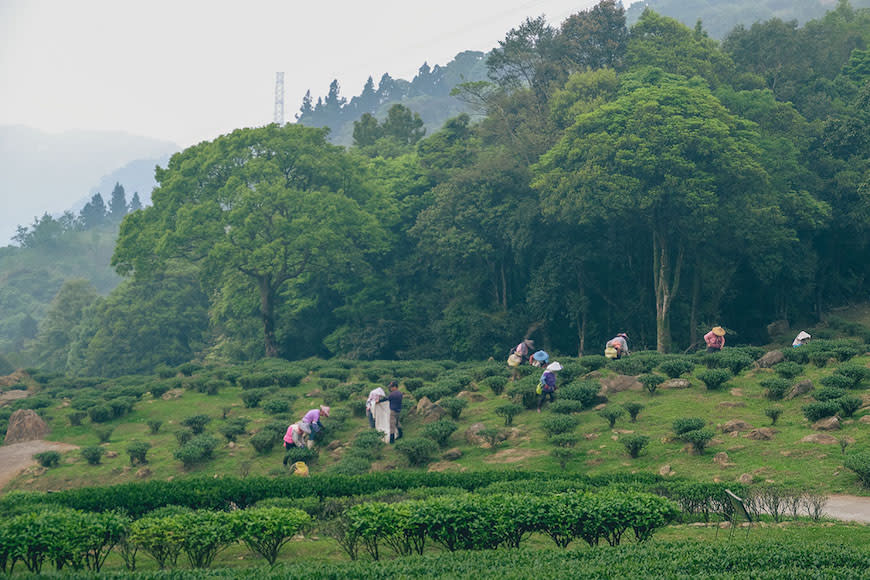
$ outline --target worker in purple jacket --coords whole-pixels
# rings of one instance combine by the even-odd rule
[[[321,415],[329,417],[330,407],[322,405],[317,409],[309,410],[303,417],[299,424],[301,429],[306,433],[311,435],[311,439],[316,439],[318,433],[324,428],[320,420]]]

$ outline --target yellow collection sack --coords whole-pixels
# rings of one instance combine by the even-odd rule
[[[618,353],[616,348],[611,346],[605,348],[604,355],[607,358],[612,359],[616,359]]]
[[[309,476],[309,469],[305,462],[299,461],[293,464],[294,469],[293,470],[293,474],[297,476],[305,477]]]
[[[522,360],[522,357],[515,353],[512,353],[508,358],[508,365],[512,367],[516,367],[519,366]]]

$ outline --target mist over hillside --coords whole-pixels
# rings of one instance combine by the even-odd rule
[[[0,218],[0,246],[8,244],[18,225],[29,225],[37,217],[45,213],[56,214],[72,209],[98,191],[107,195],[116,181],[121,181],[129,192],[138,191],[143,200],[150,198],[151,186],[146,176],[150,173],[153,180],[153,167],[181,148],[172,142],[131,135],[120,132],[90,131],[70,131],[57,134],[44,132],[24,126],[0,126],[0,198],[3,208]],[[128,185],[122,178],[131,180]]]

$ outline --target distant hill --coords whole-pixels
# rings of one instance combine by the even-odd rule
[[[0,126],[0,200],[4,209],[0,216],[0,246],[8,244],[18,225],[30,225],[34,218],[45,213],[58,214],[75,207],[81,200],[97,191],[107,196],[116,181],[121,182],[130,195],[137,190],[143,200],[150,198],[150,188],[145,177],[160,160],[182,148],[172,142],[131,135],[121,132],[71,131],[58,134],[44,132],[24,126]],[[103,177],[110,186],[103,187]]]
[[[384,73],[375,87],[374,79],[370,76],[361,93],[348,100],[340,95],[340,86],[337,80],[333,81],[326,97],[317,97],[316,103],[308,91],[297,116],[298,122],[306,126],[331,127],[330,140],[337,144],[349,146],[353,143],[353,122],[358,120],[364,113],[369,113],[382,120],[390,106],[397,103],[404,105],[420,115],[428,135],[440,128],[446,120],[463,112],[471,112],[466,104],[450,95],[451,90],[457,85],[466,82],[486,80],[485,53],[478,51],[465,51],[456,55],[446,66],[423,64],[415,77],[410,81],[403,79],[393,79],[388,73]]]
[[[648,7],[660,15],[671,17],[690,27],[694,27],[700,18],[704,31],[713,38],[722,39],[738,25],[749,27],[755,22],[778,18],[784,21],[796,20],[801,25],[810,20],[821,18],[827,11],[835,9],[839,0],[646,0],[632,3],[626,10],[626,19],[629,26],[637,22],[644,9]],[[870,7],[870,0],[850,0],[849,4],[854,8]]]

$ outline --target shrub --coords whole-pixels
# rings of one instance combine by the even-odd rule
[[[627,402],[623,404],[623,408],[630,414],[631,422],[636,422],[637,416],[640,411],[644,409],[644,405],[636,402]]]
[[[193,437],[193,432],[189,429],[181,429],[175,432],[175,436],[179,444],[179,445],[183,445],[190,441]]]
[[[484,439],[489,445],[491,449],[495,449],[498,444],[505,439],[504,435],[501,430],[494,428],[486,428],[478,431],[478,435]]]
[[[450,412],[452,420],[458,420],[462,411],[468,404],[468,400],[452,397],[441,398],[438,405]]]
[[[274,447],[276,442],[274,434],[270,431],[263,429],[253,435],[250,439],[250,443],[257,453],[264,455],[270,453]]]
[[[610,360],[607,365],[608,368],[620,374],[635,376],[651,371],[655,364],[651,365],[639,356],[635,355],[619,359]]]
[[[319,377],[332,378],[337,379],[341,381],[346,381],[350,376],[350,370],[345,368],[335,367],[330,367],[326,368],[322,368],[318,371]]]
[[[87,412],[90,419],[93,423],[101,423],[109,421],[113,418],[113,413],[111,408],[105,404],[97,404],[89,408]]]
[[[500,396],[509,380],[505,377],[501,376],[491,376],[484,379],[480,382],[480,386],[488,387],[496,396]]]
[[[600,384],[594,381],[581,381],[572,383],[560,388],[557,392],[557,399],[564,400],[575,400],[581,402],[584,409],[589,408],[595,405],[598,399],[598,393],[600,390]]]
[[[818,402],[810,403],[802,407],[802,411],[804,415],[809,421],[814,422],[824,418],[833,416],[840,412],[841,408],[837,401],[820,401]]]
[[[395,450],[405,456],[409,463],[413,466],[423,466],[429,463],[438,452],[438,445],[431,439],[427,437],[416,437],[412,438],[403,438],[397,441],[395,445]]]
[[[267,394],[268,390],[263,389],[244,390],[241,394],[241,398],[246,408],[256,408],[262,399]]]
[[[180,422],[180,424],[191,429],[194,435],[198,435],[203,433],[207,424],[212,421],[210,416],[203,414],[196,415],[187,417]]]
[[[274,564],[282,547],[288,543],[303,527],[310,520],[309,515],[300,509],[274,507],[272,508],[251,508],[244,510],[237,510],[230,516],[234,521],[233,527],[237,530],[237,534],[250,550],[262,556],[270,566]]]
[[[261,402],[261,408],[267,413],[274,415],[289,412],[291,409],[291,401],[284,397],[274,397]]]
[[[292,369],[274,373],[274,379],[280,388],[291,388],[297,386],[307,374],[306,372],[298,369]]]
[[[575,429],[579,422],[576,417],[569,415],[555,415],[544,418],[541,423],[541,426],[547,435],[551,436],[572,431]]]
[[[218,441],[213,437],[209,435],[200,435],[190,439],[174,452],[174,457],[183,463],[184,467],[188,468],[196,464],[204,462],[212,458],[213,454],[213,450],[217,447]]]
[[[566,470],[568,463],[576,457],[577,451],[571,448],[565,447],[557,447],[551,450],[551,455],[559,463],[561,470]]]
[[[870,378],[870,368],[856,364],[850,363],[846,364],[841,364],[834,373],[837,375],[842,375],[852,380],[852,384],[850,388],[856,388],[860,387],[862,382]]]
[[[237,379],[237,383],[245,390],[260,389],[275,385],[275,381],[272,375],[263,373],[257,373],[255,374],[250,374],[241,376]]]
[[[579,440],[577,436],[572,433],[561,433],[550,436],[548,440],[550,443],[558,447],[574,447]]]
[[[162,421],[158,420],[147,420],[147,424],[150,430],[151,434],[157,434],[159,430],[162,425]]]
[[[336,464],[330,468],[330,473],[339,475],[352,476],[360,475],[368,473],[371,468],[371,461],[363,457],[346,455]]]
[[[715,367],[729,370],[732,375],[736,375],[753,364],[756,357],[754,357],[747,353],[736,349],[724,349],[719,353],[715,354],[713,358],[715,362]]]
[[[632,458],[637,458],[649,442],[649,437],[647,436],[636,434],[628,434],[620,440]]]
[[[572,400],[558,399],[550,406],[550,410],[554,413],[563,414],[567,414],[579,412],[583,410],[583,405],[581,401]]]
[[[830,401],[838,399],[846,395],[847,391],[841,388],[833,387],[828,386],[813,392],[813,398],[819,401]]]
[[[577,362],[567,362],[563,365],[563,369],[559,373],[560,380],[567,384],[580,377],[581,377],[589,372],[588,368]]]
[[[319,452],[314,448],[302,448],[291,446],[290,449],[285,450],[285,464],[291,464],[300,461],[310,464],[316,462],[319,456]]]
[[[228,440],[226,441],[234,442],[238,436],[243,435],[246,431],[248,420],[244,418],[233,418],[228,420],[225,424],[219,426],[218,431]]]
[[[423,427],[421,431],[421,435],[434,441],[442,448],[447,446],[450,435],[457,430],[458,426],[455,422],[447,419],[441,419]]]
[[[700,429],[705,426],[705,422],[703,419],[695,417],[683,417],[675,420],[672,425],[672,429],[677,436],[680,436],[684,433]]]
[[[657,387],[665,381],[664,377],[660,375],[652,374],[643,374],[637,377],[637,379],[652,396],[657,389]]]
[[[789,390],[792,387],[790,381],[784,378],[776,377],[770,377],[761,380],[759,384],[766,389],[766,398],[772,401],[781,400]]]
[[[87,416],[87,413],[83,411],[73,411],[68,415],[68,419],[71,426],[77,426],[81,425],[82,420]]]
[[[147,463],[146,455],[148,450],[151,448],[151,444],[147,442],[134,441],[129,444],[127,448],[127,452],[130,458],[131,465],[135,465],[136,463],[143,464]]]
[[[97,436],[100,443],[105,443],[109,441],[111,437],[112,431],[113,433],[113,428],[95,428],[94,431]]]
[[[527,377],[515,383],[507,389],[507,393],[515,402],[519,403],[526,409],[535,409],[537,405],[538,396],[536,392],[537,384],[537,377]]]
[[[828,390],[832,389],[837,391],[841,391],[843,396],[846,390],[853,388],[854,384],[855,384],[853,379],[844,375],[838,374],[834,374],[823,377],[818,381],[824,386],[828,388],[822,390]],[[818,394],[817,392],[814,397]]]
[[[495,414],[505,418],[505,426],[511,426],[513,422],[513,418],[517,415],[522,412],[523,408],[522,406],[514,403],[507,403],[494,409]]]
[[[865,452],[852,453],[847,456],[844,461],[844,466],[857,474],[859,480],[863,486],[870,488],[870,451],[863,451]]]
[[[852,417],[855,412],[863,406],[863,401],[861,398],[853,396],[846,396],[835,400],[839,405],[842,413],[844,417]]]
[[[621,407],[615,406],[609,406],[599,411],[599,416],[607,420],[611,429],[614,428],[617,419],[621,417],[625,414],[625,410]]]
[[[774,365],[773,369],[777,374],[785,379],[791,380],[803,373],[803,365],[796,362],[788,361]]]
[[[583,366],[593,371],[597,370],[604,367],[607,363],[609,359],[608,359],[602,355],[583,355],[580,360]]]
[[[781,415],[783,411],[782,407],[769,407],[764,410],[766,416],[771,419],[771,424],[775,425],[778,419]]]
[[[703,454],[704,450],[714,435],[713,429],[708,428],[702,428],[682,433],[681,438],[687,442],[692,444],[693,448],[700,454]]]
[[[728,369],[722,368],[712,368],[698,374],[698,378],[705,384],[708,390],[716,390],[720,388],[732,377],[732,373]]]
[[[809,352],[809,361],[817,367],[825,367],[830,359],[836,358],[836,354],[831,351],[825,350],[819,350],[821,351]],[[800,348],[795,350],[801,350]]]
[[[436,385],[432,385],[417,389],[413,396],[419,401],[424,397],[428,398],[430,401],[435,402],[444,397],[450,396],[452,392],[442,386]]]
[[[35,454],[33,457],[40,465],[47,468],[54,467],[58,465],[61,457],[59,452],[55,451],[47,451]]]
[[[656,368],[664,373],[670,378],[678,378],[684,374],[691,373],[694,369],[696,365],[695,361],[689,357],[678,356],[664,361]]]
[[[366,430],[359,433],[355,438],[351,445],[351,449],[355,455],[371,460],[378,459],[381,455],[385,444],[382,433],[374,430]]]
[[[89,446],[81,449],[81,455],[86,459],[89,464],[94,465],[100,465],[102,456],[105,454],[105,449],[99,446]]]
[[[402,383],[409,392],[414,393],[418,389],[423,387],[424,383],[423,379],[414,377],[415,378],[407,378],[403,379]]]

